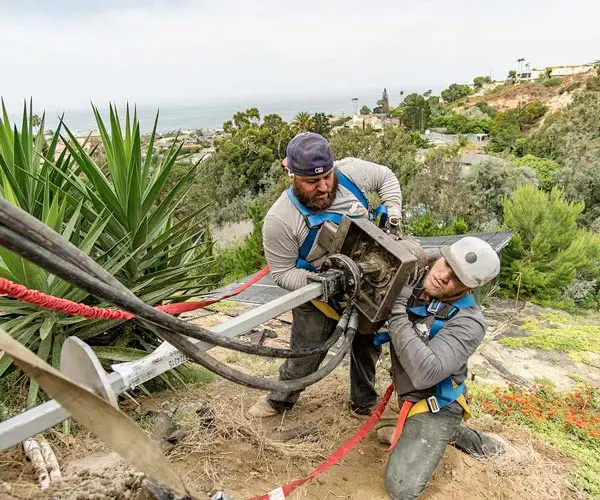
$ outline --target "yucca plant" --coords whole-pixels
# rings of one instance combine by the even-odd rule
[[[108,214],[107,226],[99,242],[102,252],[112,252],[116,248],[123,249],[129,257],[125,265],[115,276],[149,304],[155,304],[167,300],[183,300],[211,282],[210,277],[202,276],[210,251],[204,236],[206,225],[202,214],[206,207],[202,206],[180,221],[173,221],[173,214],[178,205],[185,202],[185,197],[198,173],[198,164],[193,165],[188,171],[166,194],[162,192],[168,177],[180,154],[182,144],[176,140],[166,153],[158,155],[154,148],[158,115],[155,120],[153,129],[144,147],[136,114],[126,110],[124,130],[121,126],[116,108],[110,105],[109,115],[110,129],[107,128],[97,109],[93,107],[107,164],[98,164],[94,158],[65,126],[66,136],[63,140],[82,175],[70,175],[67,180],[72,189],[86,199],[91,212],[88,216],[95,219]]]
[[[110,107],[110,125],[108,129],[97,110],[93,108],[101,138],[102,156],[81,143],[63,123],[47,144],[44,140],[43,117],[38,130],[33,129],[31,108],[24,110],[21,131],[11,127],[4,106],[0,130],[0,184],[4,198],[34,215],[90,255],[149,304],[185,300],[213,282],[202,272],[211,265],[211,250],[204,235],[206,224],[202,218],[203,206],[181,221],[173,221],[173,212],[183,200],[199,167],[195,166],[167,193],[162,192],[169,174],[179,156],[181,146],[176,143],[163,155],[154,150],[158,114],[148,141],[143,141],[136,114],[126,111],[123,129],[115,107]],[[103,360],[131,360],[156,346],[156,339],[130,322],[87,320],[42,310],[7,298],[0,298],[0,311],[4,314],[2,327],[45,359],[50,359],[57,366],[63,339],[70,335],[77,335],[93,345],[99,343],[98,354]],[[90,304],[99,304],[94,298],[5,250],[0,248],[0,276],[52,295]],[[32,382],[27,404],[36,404],[38,389]],[[0,376],[12,367],[8,358],[0,358]],[[67,148],[55,159],[57,145],[62,141]]]
[[[44,135],[44,117],[35,129],[31,103],[24,108],[21,129],[11,127],[6,109],[2,101],[2,117],[0,121],[0,193],[3,198],[38,218],[87,253],[91,252],[107,221],[100,219],[92,224],[84,224],[82,213],[83,200],[71,197],[62,187],[62,172],[70,172],[72,164],[63,152],[53,165],[50,160],[54,157],[59,139],[58,131],[46,142]],[[45,360],[51,359],[53,365],[58,366],[62,343],[70,326],[84,320],[64,316],[4,297],[0,297],[1,326]],[[76,301],[83,301],[88,298],[88,294],[60,280],[33,264],[0,246],[0,276],[42,292]],[[28,404],[33,405],[37,401],[38,385],[32,382],[29,387]],[[12,368],[12,360],[3,356],[0,360],[0,377]],[[103,264],[109,268],[121,265],[119,261],[110,262],[103,258]]]

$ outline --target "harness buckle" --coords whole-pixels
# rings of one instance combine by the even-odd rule
[[[431,301],[427,308],[427,312],[431,314],[435,315],[444,307],[444,303],[436,299],[432,301]]]
[[[435,413],[434,414],[439,412],[441,408],[440,407],[436,396],[431,395],[433,396],[426,398],[426,402],[429,409],[431,413]]]

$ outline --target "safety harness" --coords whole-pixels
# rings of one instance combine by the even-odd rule
[[[456,401],[464,410],[464,420],[472,417],[464,394],[465,388],[465,383],[457,384],[449,377],[436,384],[434,395],[415,403],[405,400],[400,410],[394,435],[388,450],[392,450],[398,442],[407,419],[415,415],[427,412],[437,413],[443,408]],[[425,305],[410,307],[406,310],[417,317],[426,318],[433,317],[433,322],[430,327],[429,334],[429,340],[433,339],[444,326],[446,322],[456,315],[460,309],[476,306],[476,301],[473,294],[467,294],[452,303],[445,303],[436,299]]]
[[[315,267],[309,263],[307,259],[316,239],[319,230],[324,223],[329,221],[339,225],[343,218],[344,214],[337,212],[322,211],[324,212],[313,213],[299,201],[290,186],[287,191],[287,195],[298,211],[302,214],[309,229],[309,233],[302,244],[299,249],[299,255],[296,261],[296,268],[306,269],[313,272],[317,271]],[[336,169],[340,185],[350,191],[357,200],[368,210],[368,200],[358,187],[345,175],[338,169]],[[369,219],[375,222],[379,227],[383,227],[387,220],[387,207],[381,204],[375,211],[369,212]]]
[[[288,198],[305,219],[309,232],[299,249],[299,255],[296,261],[296,268],[304,269],[315,273],[317,270],[307,259],[316,239],[318,232],[323,224],[328,221],[332,222],[339,225],[343,218],[344,214],[338,212],[322,211],[324,212],[313,213],[298,200],[291,187],[287,191]],[[368,210],[368,200],[355,183],[338,169],[336,168],[339,184],[351,192],[356,199]],[[369,219],[373,221],[381,228],[386,224],[388,215],[386,206],[382,204],[375,211],[369,211]],[[326,316],[335,320],[339,320],[339,314],[332,306],[325,302],[314,300],[311,303]]]

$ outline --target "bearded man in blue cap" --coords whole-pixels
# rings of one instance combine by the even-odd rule
[[[376,193],[387,211],[387,231],[397,234],[401,217],[402,196],[399,182],[391,170],[385,166],[350,157],[334,162],[333,153],[326,139],[319,134],[308,132],[295,136],[287,146],[287,156],[283,163],[292,179],[292,187],[281,195],[266,215],[263,228],[263,241],[265,254],[273,279],[280,287],[292,291],[307,285],[311,274],[317,272],[329,253],[316,242],[320,227],[309,227],[308,216],[316,214],[333,214],[329,220],[335,222],[345,215],[355,218],[369,218],[367,195]],[[351,409],[358,415],[369,415],[378,398],[375,388],[375,367],[382,347],[373,345],[373,335],[359,334],[354,337],[351,360]],[[323,313],[310,302],[294,309],[291,336],[290,348],[297,351],[321,346],[335,331],[336,321]],[[272,392],[258,400],[249,410],[249,416],[261,418],[269,417],[291,409],[302,391],[289,392]],[[280,368],[280,380],[301,378],[315,372],[325,357],[325,353],[315,356],[286,360]]]

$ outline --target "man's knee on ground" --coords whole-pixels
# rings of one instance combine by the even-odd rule
[[[392,461],[390,456],[385,473],[385,488],[391,499],[396,500],[407,500],[417,498],[423,490],[424,486],[415,471],[411,471],[402,464],[397,464]]]

